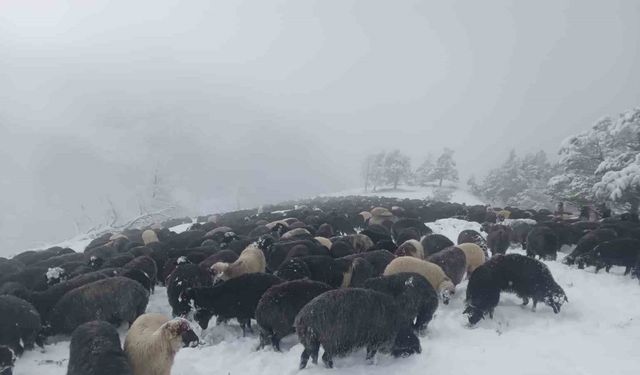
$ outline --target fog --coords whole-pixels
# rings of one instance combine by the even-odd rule
[[[399,148],[412,157],[415,166],[429,152],[438,154],[445,146],[455,150],[462,181],[499,163],[513,147],[520,153],[542,149],[553,155],[562,139],[585,128],[604,115],[617,113],[640,103],[640,2],[630,1],[345,1],[106,1],[0,0],[0,254],[75,236],[74,220],[82,215],[102,216],[109,199],[124,217],[137,214],[139,196],[157,168],[175,196],[192,214],[222,211],[360,186],[360,163],[369,152]]]

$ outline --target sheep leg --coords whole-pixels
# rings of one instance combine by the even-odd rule
[[[532,310],[534,312],[536,311],[537,303],[538,301],[535,299],[533,299],[533,303]]]
[[[276,337],[278,336],[273,335],[271,338],[271,343],[275,351],[280,352],[280,338]]]
[[[323,362],[327,368],[333,368],[333,363],[331,355],[326,351],[323,354],[322,358]]]
[[[304,369],[307,365],[310,354],[309,350],[305,348],[302,353],[301,356],[299,367],[300,370]]]
[[[524,306],[528,305],[529,301],[529,298],[527,297],[523,297],[523,301],[522,305]]]
[[[631,266],[626,266],[624,274],[626,276],[627,274],[628,276],[631,271]]]
[[[367,347],[366,360],[372,363],[376,353],[377,353],[377,349],[376,349],[372,347]]]
[[[605,266],[605,270],[608,274],[609,272],[612,267],[612,265],[607,265]]]

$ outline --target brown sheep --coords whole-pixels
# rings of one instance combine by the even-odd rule
[[[386,276],[404,272],[412,272],[417,273],[425,277],[438,293],[444,304],[448,304],[451,295],[455,293],[455,286],[450,279],[444,272],[440,266],[427,261],[408,256],[404,256],[393,259],[385,269],[383,275]]]

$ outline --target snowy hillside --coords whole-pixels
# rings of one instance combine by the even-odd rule
[[[325,195],[334,197],[343,196],[357,195],[364,196],[381,196],[402,199],[425,199],[431,197],[436,189],[433,187],[409,186],[399,186],[398,190],[371,192],[364,192],[362,188],[358,188],[327,194]],[[452,188],[452,193],[451,202],[470,205],[485,204],[482,200],[466,190],[456,188]]]
[[[385,375],[392,373],[411,375],[438,374],[512,374],[533,375],[548,374],[577,375],[610,373],[618,375],[637,374],[640,364],[637,350],[640,346],[640,288],[638,281],[622,275],[623,269],[616,267],[609,273],[594,274],[593,270],[580,270],[560,264],[562,253],[557,261],[546,262],[555,278],[567,293],[569,301],[556,316],[548,306],[539,305],[537,313],[520,305],[521,300],[513,295],[503,294],[493,319],[481,321],[474,329],[468,328],[462,312],[466,286],[466,281],[459,285],[450,305],[440,306],[422,341],[423,353],[403,359],[395,359],[386,355],[378,355],[375,365],[366,364],[364,350],[336,360],[334,370],[327,370],[321,365],[309,365],[302,374],[375,374]],[[302,347],[295,336],[290,336],[282,342],[283,353],[273,352],[270,348],[256,353],[257,335],[243,337],[239,326],[234,322],[226,326],[213,326],[204,332],[197,331],[205,344],[197,348],[183,349],[178,353],[172,375],[238,374],[298,374],[298,363]],[[66,373],[69,345],[66,339],[46,346],[44,352],[34,351],[26,353],[16,364],[14,375],[62,375]],[[455,241],[459,232],[465,229],[479,229],[479,224],[453,219],[446,219],[427,224],[436,232],[443,234]],[[147,311],[170,313],[165,288],[156,288]],[[68,246],[81,250],[84,244],[79,242]],[[185,225],[173,230],[186,230]]]

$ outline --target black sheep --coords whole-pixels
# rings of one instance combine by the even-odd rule
[[[441,234],[430,234],[425,236],[421,241],[424,251],[425,257],[432,255],[446,248],[454,245],[452,241],[445,236]]]
[[[428,323],[432,320],[434,314],[438,306],[438,297],[436,292],[429,282],[419,273],[401,273],[369,279],[364,283],[364,288],[378,291],[390,295],[395,299],[398,306],[402,306],[401,313],[405,315],[407,321],[415,322],[413,325],[414,329],[420,331],[426,328]]]
[[[342,286],[349,286],[352,268],[351,267],[352,261],[343,258],[337,259],[325,256],[308,256],[292,258],[285,262],[280,267],[274,274],[285,280],[293,280],[305,278],[326,283],[335,288]]]
[[[48,268],[59,267],[67,263],[74,262],[78,262],[87,263],[86,260],[85,255],[81,253],[70,253],[52,257],[47,259],[37,262],[31,265],[31,267],[37,267]]]
[[[606,241],[610,241],[616,238],[616,232],[610,229],[596,229],[586,234],[580,239],[572,252],[563,259],[563,263],[570,265],[574,264],[576,262],[577,258],[592,251],[597,245]]]
[[[137,282],[126,277],[116,276],[87,284],[67,292],[56,304],[50,312],[51,334],[64,333],[69,334],[81,324],[94,320],[105,320],[114,324],[125,322],[132,324],[137,317],[144,313],[149,299],[148,292]]]
[[[42,325],[41,324],[40,316],[34,307],[26,301],[14,296],[8,295],[1,295],[0,300],[0,345],[5,345],[12,349],[18,355],[22,355],[23,351],[33,349],[36,343],[41,347],[40,337]]]
[[[73,249],[57,247],[53,247],[45,250],[37,251],[32,250],[23,252],[17,255],[12,258],[14,261],[18,261],[22,263],[27,266],[35,263],[52,257],[76,252]]]
[[[8,282],[0,286],[0,295],[12,295],[25,300],[31,302],[31,296],[33,292],[27,288],[22,284],[18,282]]]
[[[312,251],[325,252],[326,254],[326,249],[315,241],[308,240],[286,241],[272,243],[268,238],[258,243],[265,254],[267,265],[267,269],[272,272],[275,272],[285,260],[286,260],[290,250],[297,245],[304,245]]]
[[[538,256],[542,259],[546,259],[555,260],[557,257],[557,250],[559,249],[558,238],[552,229],[545,226],[537,226],[530,231],[527,237],[527,248],[526,250],[527,256],[533,257]]]
[[[29,266],[21,271],[0,277],[0,286],[8,282],[17,282],[22,284],[30,290],[40,291],[45,290],[51,285],[53,285],[60,281],[66,276],[61,268],[53,268],[51,269],[43,267],[33,267]]]
[[[219,262],[227,263],[231,263],[235,262],[238,258],[238,254],[231,250],[222,250],[215,253],[199,263],[200,267],[208,271],[209,271],[212,265]]]
[[[367,261],[373,266],[373,271],[372,277],[376,277],[382,275],[384,271],[387,266],[396,256],[390,252],[386,250],[374,250],[376,251],[371,251],[349,255],[342,258],[348,260],[353,260],[359,258],[365,259]]]
[[[106,260],[102,263],[101,267],[105,268],[116,267],[122,267],[131,261],[135,258],[133,254],[128,253],[124,253],[113,257]]]
[[[172,313],[173,317],[186,315],[190,312],[191,306],[188,299],[184,298],[183,293],[189,288],[213,286],[212,274],[198,265],[190,263],[185,263],[177,266],[169,276],[166,281],[167,289],[167,295],[169,303],[172,308]]]
[[[262,295],[272,286],[284,282],[279,277],[264,273],[249,273],[226,281],[212,287],[201,287],[189,289],[184,293],[185,298],[193,302],[196,310],[195,318],[202,329],[206,329],[212,316],[217,316],[219,320],[228,320],[236,317],[245,334],[247,330],[251,331],[250,320],[255,317],[255,310]]]
[[[472,274],[467,291],[467,308],[464,312],[469,315],[470,323],[477,322],[488,313],[490,314],[497,304],[498,300],[495,300],[495,290],[514,293],[523,299],[523,305],[528,305],[529,299],[533,299],[533,309],[535,310],[537,303],[541,301],[550,306],[555,313],[559,313],[563,303],[568,301],[563,289],[557,284],[549,270],[545,264],[532,258],[516,254],[494,256],[484,265],[476,269]],[[483,271],[475,278],[473,277],[481,267]],[[485,295],[492,297],[485,301],[481,302]]]
[[[12,370],[15,363],[16,357],[15,352],[10,348],[4,345],[0,345],[0,375],[12,375]]]
[[[411,340],[416,336],[411,333],[406,333],[410,328],[411,322],[405,321],[393,297],[383,293],[372,290],[357,288],[345,288],[326,292],[315,298],[301,309],[295,320],[296,332],[304,349],[301,355],[300,369],[305,368],[310,356],[316,364],[320,345],[325,350],[322,359],[327,367],[333,367],[333,357],[342,356],[362,347],[367,349],[367,359],[372,360],[378,350],[395,352],[394,346],[404,349],[397,354],[420,353],[419,341]],[[415,343],[412,345],[403,345],[411,342]],[[400,342],[396,343],[397,338],[401,338]]]
[[[627,275],[637,266],[637,262],[640,256],[640,240],[629,238],[622,238],[604,242],[598,245],[589,253],[578,258],[579,267],[583,268],[584,264],[596,266],[596,273],[604,267],[607,273],[613,265],[625,267],[625,275]]]
[[[69,362],[66,375],[131,375],[132,373],[127,357],[121,348],[119,336],[115,328],[110,324],[104,321],[96,320],[81,325],[74,330],[71,337]]]
[[[153,291],[155,287],[157,280],[157,266],[154,260],[149,256],[138,256],[126,264],[125,264],[123,268],[130,270],[136,269],[144,272],[151,282],[151,291]]]
[[[4,275],[16,273],[21,271],[26,267],[22,262],[12,259],[7,259],[0,256],[0,275]]]
[[[30,301],[40,314],[42,320],[46,322],[49,312],[58,301],[68,292],[81,286],[109,277],[103,272],[98,271],[78,276],[53,286],[44,291],[31,293],[30,297]]]
[[[458,285],[462,280],[467,270],[467,260],[464,251],[457,247],[452,246],[434,254],[428,258],[428,261],[441,267],[445,274],[450,278],[454,285]]]
[[[266,344],[271,344],[276,351],[280,351],[280,340],[287,335],[295,332],[294,325],[294,321],[296,316],[303,306],[317,296],[333,288],[325,283],[309,280],[294,280],[275,285],[268,289],[262,296],[258,304],[255,312],[255,316],[260,332],[260,340],[259,349],[263,348]]]
[[[330,251],[331,257],[338,258],[350,255],[356,253],[352,246],[348,241],[338,240],[340,241],[333,242]]]
[[[508,228],[504,226],[500,225],[496,225],[488,232],[487,239],[487,245],[491,252],[491,255],[501,254],[505,254],[510,244],[510,232]]]
[[[402,218],[393,223],[392,227],[391,232],[397,243],[401,243],[405,241],[398,240],[400,234],[403,230],[411,228],[417,232],[420,238],[421,237],[431,233],[433,231],[420,220],[412,218]]]
[[[466,307],[462,314],[468,315],[469,324],[473,325],[477,323],[488,314],[492,319],[494,308],[498,305],[500,297],[500,289],[493,277],[491,266],[485,263],[474,270],[469,279],[466,294]]]

